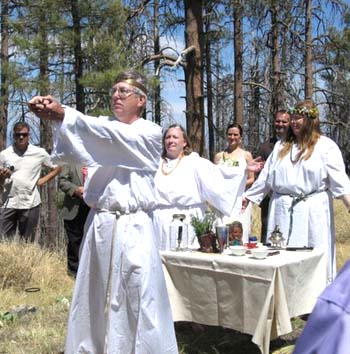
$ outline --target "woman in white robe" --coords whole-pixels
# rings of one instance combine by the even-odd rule
[[[291,127],[285,143],[277,142],[260,175],[251,188],[246,192],[243,207],[250,201],[259,204],[268,193],[272,192],[269,210],[267,235],[270,236],[276,225],[279,225],[288,246],[324,248],[328,261],[328,282],[332,281],[336,274],[335,245],[333,206],[333,197],[342,199],[347,208],[350,209],[350,181],[346,174],[342,155],[337,145],[330,139],[320,134],[318,111],[312,101],[301,101],[292,112]]]
[[[241,148],[243,131],[242,127],[236,123],[228,125],[226,132],[227,133],[228,145],[224,151],[219,152],[215,155],[214,162],[216,164],[230,166],[228,167],[240,166],[246,169],[247,165],[253,160],[252,154],[248,151]],[[246,181],[245,185],[241,185],[237,197],[236,202],[229,216],[225,216],[218,218],[218,222],[224,225],[233,223],[234,221],[238,221],[242,223],[243,229],[242,242],[247,244],[251,233],[251,209],[249,205],[243,214],[241,211],[242,203],[242,197],[245,190],[253,185],[255,178],[254,172],[246,170]]]
[[[203,218],[208,203],[224,214],[229,216],[236,201],[238,192],[246,180],[246,169],[242,166],[232,167],[214,165],[211,161],[200,157],[197,153],[191,152],[189,140],[183,128],[176,124],[169,127],[163,135],[163,157],[155,177],[155,184],[157,189],[159,207],[155,212],[155,220],[160,236],[159,247],[162,251],[170,248],[170,225],[173,214],[183,213],[186,217],[185,222],[190,225],[191,215]],[[189,248],[198,248],[198,243],[193,228],[189,225]],[[261,163],[253,161],[249,168],[258,170],[262,168]]]
[[[158,166],[161,147],[161,128],[152,122],[139,118],[144,105],[146,96],[143,84],[137,81],[138,76],[127,73],[121,75],[113,87],[112,102],[112,110],[119,119],[102,117],[98,119],[84,115],[70,108],[66,108],[61,122],[55,123],[54,132],[55,144],[53,154],[58,161],[88,166],[88,175],[84,191],[84,200],[91,208],[85,227],[85,235],[81,252],[80,262],[69,317],[65,354],[177,354],[178,352],[170,307],[160,259],[155,240],[152,214],[156,204],[154,185],[154,175]],[[60,104],[49,96],[32,98],[30,107],[40,118],[62,116]]]

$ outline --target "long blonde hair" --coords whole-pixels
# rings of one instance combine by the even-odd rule
[[[285,142],[283,147],[279,153],[279,158],[281,159],[287,155],[290,151],[294,143],[298,143],[300,150],[296,157],[295,162],[302,160],[308,160],[312,154],[315,146],[317,142],[321,135],[319,116],[318,110],[312,100],[305,100],[297,103],[295,107],[290,112],[292,117],[294,114],[301,115],[305,118],[304,124],[300,130],[299,138],[297,138],[290,127],[289,128]]]

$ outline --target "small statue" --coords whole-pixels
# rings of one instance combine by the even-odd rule
[[[284,238],[279,226],[280,225],[276,225],[274,230],[271,234],[270,238],[269,239],[272,247],[278,248],[282,248],[284,245],[285,238]]]

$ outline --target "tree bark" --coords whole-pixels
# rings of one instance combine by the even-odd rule
[[[154,89],[154,122],[160,125],[161,123],[161,95],[160,80],[158,80],[155,88]],[[159,6],[158,0],[155,0],[153,5],[154,11],[154,53],[155,55],[159,54],[160,50],[159,26],[158,22],[159,10],[158,6]],[[158,68],[160,64],[160,60],[158,59],[154,61],[154,72],[157,73]]]
[[[279,6],[274,0],[271,7],[272,38],[272,52],[271,50],[272,58],[272,92],[271,99],[272,103],[271,106],[272,112],[272,116],[280,109],[283,104],[283,93],[281,85],[280,74],[280,66],[279,49],[278,51],[279,45],[279,36],[278,15],[279,11],[278,10]]]
[[[313,78],[312,55],[312,24],[311,20],[312,16],[312,0],[305,0],[305,40],[306,44],[305,53],[305,99],[312,99],[313,93]]]
[[[53,247],[56,245],[58,225],[58,214],[55,199],[57,189],[56,186],[55,179],[50,181],[41,189],[42,205],[40,217],[41,235],[41,241],[45,247]],[[39,16],[39,30],[38,32],[40,37],[39,56],[39,82],[41,83],[40,90],[40,95],[46,95],[49,91],[49,55],[47,26],[46,9],[41,9]],[[50,123],[48,121],[40,120],[40,137],[41,145],[46,151],[51,152],[52,144],[52,135]]]
[[[83,57],[81,41],[81,21],[79,9],[79,5],[77,0],[71,0],[71,8],[73,24],[74,44],[74,67],[75,77],[74,82],[75,80],[76,94],[75,92],[76,100],[76,107],[79,112],[85,113],[85,96],[84,87],[81,82],[83,75]]]
[[[207,115],[208,127],[209,159],[213,162],[215,155],[216,151],[215,146],[215,137],[213,117],[213,96],[212,77],[211,72],[212,68],[211,59],[211,46],[210,25],[210,20],[208,14],[208,9],[206,9],[207,15],[206,17],[207,19],[205,23],[205,54],[206,64],[205,68],[206,74],[206,80],[207,86],[206,90],[207,94]]]
[[[234,116],[235,122],[239,124],[243,127],[243,104],[244,106],[243,97],[243,44],[242,21],[242,4],[240,0],[234,2],[234,68]]]
[[[203,42],[202,38],[203,32],[202,7],[202,0],[184,0],[185,10],[186,30],[185,28],[186,47],[195,46],[195,51],[188,58],[188,62],[185,68],[186,102],[186,119],[188,136],[192,144],[192,148],[202,156],[204,152],[204,109],[203,86],[203,73],[202,64]]]
[[[8,108],[9,90],[8,74],[9,66],[9,50],[8,46],[9,34],[9,25],[8,21],[9,15],[9,9],[8,0],[3,0],[1,7],[1,19],[2,17],[1,26],[1,77],[0,100],[0,152],[6,147],[7,131]]]

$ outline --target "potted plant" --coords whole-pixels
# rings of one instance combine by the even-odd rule
[[[193,216],[192,214],[190,223],[193,228],[198,240],[200,247],[200,251],[208,253],[213,252],[217,252],[216,237],[215,233],[213,231],[213,226],[215,219],[214,215],[210,213],[206,213],[203,219],[197,216],[199,215]]]

